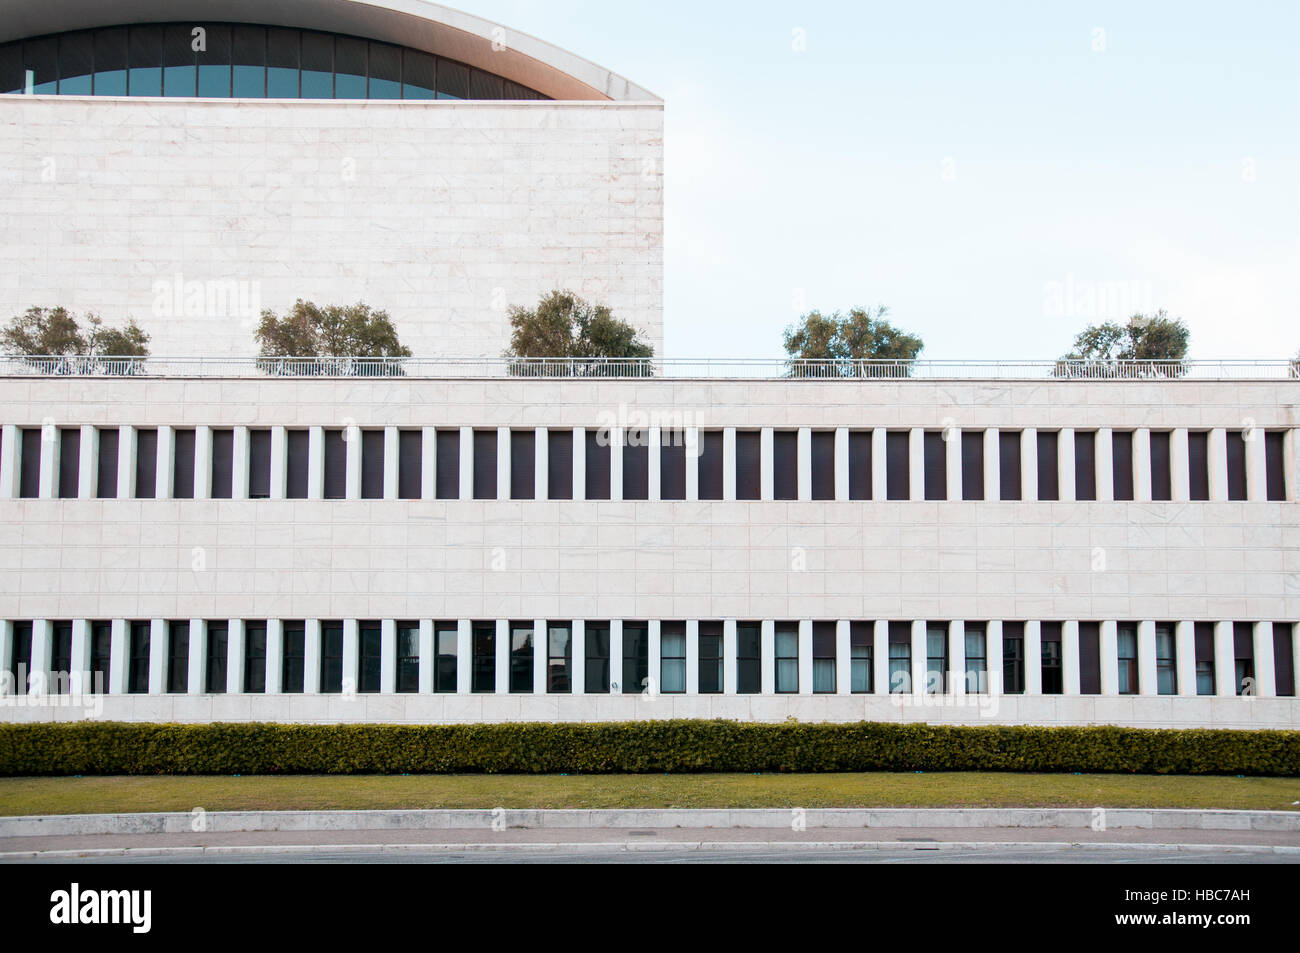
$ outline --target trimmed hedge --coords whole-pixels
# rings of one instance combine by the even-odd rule
[[[390,725],[295,725],[260,723],[186,725],[121,723],[0,724],[0,775],[204,775],[488,773],[549,774],[741,772],[994,771],[1295,776],[1300,773],[1300,731],[1161,730],[1114,727],[954,726],[880,723],[818,724],[680,720],[590,724]]]

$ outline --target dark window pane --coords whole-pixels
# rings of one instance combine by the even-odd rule
[[[438,98],[465,99],[469,98],[470,68],[461,64],[439,58],[437,76]]]
[[[453,693],[457,691],[458,633],[458,627],[456,622],[435,622],[434,648],[435,656],[433,690],[438,693]]]
[[[1095,501],[1097,497],[1096,490],[1096,461],[1095,457],[1096,433],[1092,431],[1075,431],[1075,499],[1083,501]]]
[[[267,97],[272,98],[299,98],[299,79],[300,33],[296,30],[269,28],[267,32]]]
[[[549,430],[547,434],[548,444],[548,498],[554,500],[571,500],[573,493],[573,434],[571,430]]]
[[[26,41],[23,45],[24,69],[33,75],[34,84],[31,91],[36,94],[56,94],[58,89],[57,56],[57,37],[46,38]]]
[[[1112,432],[1112,462],[1113,498],[1117,501],[1130,501],[1134,499],[1134,485],[1133,452],[1132,448],[1133,438],[1132,432]]]
[[[173,434],[174,449],[173,464],[173,497],[177,499],[190,499],[194,498],[195,480],[195,463],[196,431],[191,428],[175,430]]]
[[[759,500],[761,495],[761,432],[756,430],[736,431],[735,462],[736,500]]]
[[[120,431],[114,427],[113,429],[98,429],[98,449],[96,495],[99,498],[115,498],[117,494],[118,455]]]
[[[623,641],[622,674],[621,693],[626,694],[637,694],[643,692],[648,684],[649,673],[648,664],[649,652],[647,623],[641,622],[624,622],[622,635]]]
[[[334,97],[340,99],[365,99],[367,94],[366,85],[368,46],[364,40],[345,37],[337,37],[335,51],[335,80]]]
[[[1274,622],[1272,626],[1274,646],[1275,682],[1276,694],[1280,697],[1295,697],[1296,687],[1293,648],[1293,627],[1291,623]]]
[[[961,438],[962,493],[963,500],[978,501],[985,499],[984,478],[984,453],[985,433],[981,431],[962,431]]]
[[[455,430],[437,430],[436,435],[436,495],[438,499],[457,499],[459,495],[460,467],[460,432]]]
[[[137,694],[149,692],[151,626],[148,621],[134,621],[129,623],[130,629],[129,640],[128,692]]]
[[[849,496],[851,500],[872,500],[873,467],[872,458],[872,441],[873,435],[871,431],[852,431],[849,435]]]
[[[1171,438],[1170,431],[1150,432],[1151,495],[1153,501],[1170,501],[1172,497],[1172,488],[1170,452]]]
[[[437,97],[436,88],[435,59],[432,55],[407,49],[404,55],[403,70],[403,99],[433,99]]]
[[[737,627],[737,652],[736,689],[738,694],[758,694],[762,688],[761,669],[761,625],[756,622],[738,622]]]
[[[469,99],[478,100],[499,100],[503,98],[503,83],[501,77],[476,69],[472,69],[470,79]]]
[[[232,498],[233,482],[233,430],[229,429],[212,430],[212,453],[211,466],[212,488],[211,496],[215,499],[228,499]]]
[[[227,686],[228,654],[228,623],[221,621],[207,623],[205,691],[211,694],[221,694],[226,692]]]
[[[302,36],[301,59],[301,96],[305,99],[328,99],[334,97],[333,78],[334,37],[331,35],[305,31]]]
[[[1286,497],[1284,452],[1285,444],[1285,433],[1280,431],[1265,433],[1265,457],[1266,495],[1268,501],[1285,501]]]
[[[245,622],[244,655],[244,692],[249,693],[264,693],[266,689],[266,668],[267,644],[266,623],[262,621]]]
[[[127,94],[128,32],[125,27],[98,30],[94,32],[94,95],[123,96]]]
[[[361,472],[361,499],[382,499],[384,495],[384,471],[385,433],[381,430],[364,430],[361,434],[362,465]]]
[[[92,72],[93,34],[87,31],[61,35],[58,39],[58,51],[60,76],[59,93],[63,95],[90,95],[92,91]]]
[[[1228,430],[1227,438],[1228,499],[1232,501],[1242,501],[1247,499],[1246,456],[1246,446],[1244,436],[1239,430]]]
[[[715,621],[700,621],[698,629],[698,655],[699,659],[698,688],[700,694],[721,694],[724,689],[723,654],[723,623]]]
[[[171,693],[185,693],[188,689],[188,674],[190,631],[189,622],[170,622],[168,626],[167,673],[167,681],[166,692]]]
[[[80,455],[80,430],[76,428],[65,428],[60,431],[60,443],[58,489],[58,497],[66,499],[75,498],[78,494]]]
[[[476,693],[491,693],[495,691],[496,680],[495,641],[495,622],[474,622],[472,626],[472,657],[471,690]]]
[[[368,97],[372,99],[399,99],[401,95],[401,48],[373,42],[369,44],[369,78]]]
[[[335,694],[342,692],[343,676],[343,630],[342,623],[337,621],[321,622],[320,692]]]
[[[271,454],[272,432],[268,429],[255,429],[249,431],[249,496],[253,499],[270,499],[271,479]]]
[[[585,499],[590,500],[606,500],[610,499],[611,477],[611,465],[610,460],[611,450],[608,432],[588,429],[585,434]]]
[[[934,501],[947,500],[946,464],[947,444],[942,431],[925,431],[923,445],[924,453],[924,499]]]
[[[833,500],[835,496],[835,431],[814,431],[811,436],[811,499],[816,500]]]
[[[910,496],[910,434],[905,431],[888,431],[886,440],[887,500],[908,500]]]
[[[535,633],[532,623],[511,622],[510,627],[509,689],[510,693],[532,693],[534,686]]]
[[[286,498],[291,499],[306,499],[308,495],[309,479],[310,431],[303,429],[287,430],[286,437]]]
[[[1189,450],[1189,466],[1190,500],[1195,501],[1209,501],[1208,431],[1195,431],[1188,434]]]
[[[233,96],[237,98],[266,98],[266,29],[258,26],[236,26],[233,30],[233,75],[232,80]]]
[[[660,500],[684,500],[686,496],[686,475],[687,457],[685,441],[687,435],[682,431],[662,430],[660,437]]]
[[[302,693],[305,688],[305,624],[300,621],[284,622],[282,644],[282,670],[281,675],[283,693]]]
[[[347,445],[343,430],[337,429],[324,430],[324,452],[323,495],[325,499],[344,499],[346,494],[346,463]]]
[[[535,432],[530,430],[510,432],[511,499],[530,500],[535,498]]]
[[[627,500],[648,500],[648,432],[644,430],[627,430],[624,435],[624,445],[622,449],[622,499]]]
[[[164,66],[163,87],[164,95],[171,97],[194,97],[197,93],[197,80],[196,53],[193,47],[194,39],[189,25],[169,25],[164,28]]]
[[[1019,501],[1022,495],[1021,450],[1022,432],[999,432],[999,499],[1006,501]]]
[[[32,622],[13,622],[12,639],[7,671],[15,678],[15,686],[21,686],[20,693],[26,693],[30,687],[30,674],[32,658]]]
[[[423,433],[419,430],[401,430],[399,434],[399,466],[398,493],[399,499],[421,499],[423,463],[422,459],[423,443]]]
[[[21,428],[20,433],[21,446],[19,493],[20,498],[37,498],[39,491],[40,461],[42,450],[42,428]]]
[[[1037,436],[1037,458],[1038,492],[1037,499],[1041,501],[1059,501],[1058,433],[1038,431]]]
[[[363,693],[377,693],[381,690],[382,667],[383,656],[382,651],[382,635],[381,624],[376,621],[365,621],[358,623],[358,692]]]
[[[21,42],[16,42],[5,45],[0,45],[0,94],[22,94],[25,90],[25,79],[26,73],[23,52],[23,46]]]
[[[1079,642],[1080,690],[1082,694],[1101,694],[1101,684],[1100,625],[1096,622],[1079,622]]]
[[[417,623],[409,622],[399,622],[396,626],[397,657],[395,690],[399,693],[416,693],[419,689],[419,627]]]
[[[136,431],[135,499],[150,499],[156,497],[157,450],[158,442],[157,429],[141,429]]]
[[[473,482],[474,500],[493,500],[497,498],[497,452],[498,436],[496,430],[474,430],[473,435]]]
[[[778,430],[773,433],[773,497],[777,500],[796,500],[798,496],[798,432],[790,430]]]
[[[724,436],[723,431],[699,431],[700,453],[698,464],[698,499],[703,500],[722,500],[724,495],[723,479],[724,469]]]
[[[199,97],[226,98],[231,96],[232,70],[232,27],[222,24],[213,24],[206,27],[205,49],[197,51],[198,67],[198,93]]]
[[[610,689],[610,674],[609,670],[610,644],[609,624],[605,622],[592,622],[588,621],[585,626],[585,691],[589,694],[608,693]]]

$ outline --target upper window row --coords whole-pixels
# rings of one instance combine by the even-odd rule
[[[700,430],[696,447],[688,446],[685,431],[661,431],[654,493],[647,431],[626,430],[621,446],[614,446],[605,430],[587,429],[576,447],[572,429],[522,430],[398,429],[391,444],[383,429],[362,429],[352,447],[343,428],[325,428],[314,451],[309,428],[287,428],[281,450],[274,452],[271,428],[249,428],[237,444],[235,428],[212,428],[200,443],[197,428],[176,428],[161,447],[157,428],[94,428],[94,446],[82,448],[82,428],[21,428],[16,431],[14,496],[133,497],[440,499],[724,500],[872,500],[949,500],[948,445],[940,431],[926,431],[914,458],[909,431],[886,431],[882,442],[869,430],[851,430],[839,451],[834,430],[812,430],[802,476],[798,431],[775,430],[769,457],[758,430],[736,430],[734,448],[727,449],[723,430]],[[954,462],[962,500],[1211,500],[1211,470],[1225,482],[1216,498],[1234,501],[1257,497],[1248,491],[1247,439],[1232,431],[1214,454],[1207,431],[1188,432],[1184,463],[1175,467],[1171,432],[1149,431],[1144,465],[1139,466],[1132,432],[1112,432],[1107,449],[1096,431],[1076,431],[1068,442],[1060,432],[1001,431],[995,443],[982,431],[962,431]],[[1285,431],[1259,432],[1264,445],[1259,500],[1286,501]],[[42,452],[52,452],[49,489],[41,490]],[[986,459],[996,463],[996,484],[985,487]],[[81,458],[89,455],[88,483],[83,492]],[[349,491],[349,457],[356,463]],[[1027,444],[1034,458],[1021,461]],[[1072,476],[1072,494],[1061,485]]]
[[[314,31],[252,25],[208,24],[170,24],[112,27],[47,36],[0,45],[0,93],[227,98],[537,100],[549,97],[497,75],[421,51],[354,37]]]

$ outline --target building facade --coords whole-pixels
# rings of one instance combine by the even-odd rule
[[[12,314],[39,303],[139,318],[159,355],[133,365],[9,359],[0,370],[0,720],[428,722],[712,719],[1300,728],[1295,682],[1300,635],[1299,381],[1288,364],[1188,365],[1172,376],[1134,367],[1097,379],[1062,377],[1056,366],[875,368],[896,377],[843,376],[847,368],[677,363],[518,365],[498,359],[507,326],[502,308],[564,285],[610,304],[661,349],[662,103],[632,84],[555,49],[428,3],[282,2],[272,24],[251,3],[230,3],[230,63],[188,58],[161,26],[162,61],[133,60],[135,30],[205,12],[203,3],[60,4],[55,11],[22,2],[0,36],[0,110],[14,164],[0,300]],[[268,375],[252,357],[251,331],[209,307],[209,291],[229,279],[256,283],[264,306],[361,298],[388,311],[417,357],[378,377],[363,363],[336,377],[304,364]],[[98,38],[126,24],[125,90]],[[143,310],[173,276],[170,310]],[[271,54],[275,36],[297,51],[293,66]],[[260,64],[234,52],[240,36],[263,51]],[[91,49],[89,89],[75,53]]]

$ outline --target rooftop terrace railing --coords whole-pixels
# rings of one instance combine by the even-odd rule
[[[1101,380],[1162,381],[1189,380],[1300,380],[1300,359],[1144,361],[984,360],[810,360],[695,358],[670,359],[470,358],[312,358],[210,357],[0,356],[0,377],[93,377],[250,379],[379,378],[436,379],[694,379],[777,380]]]

